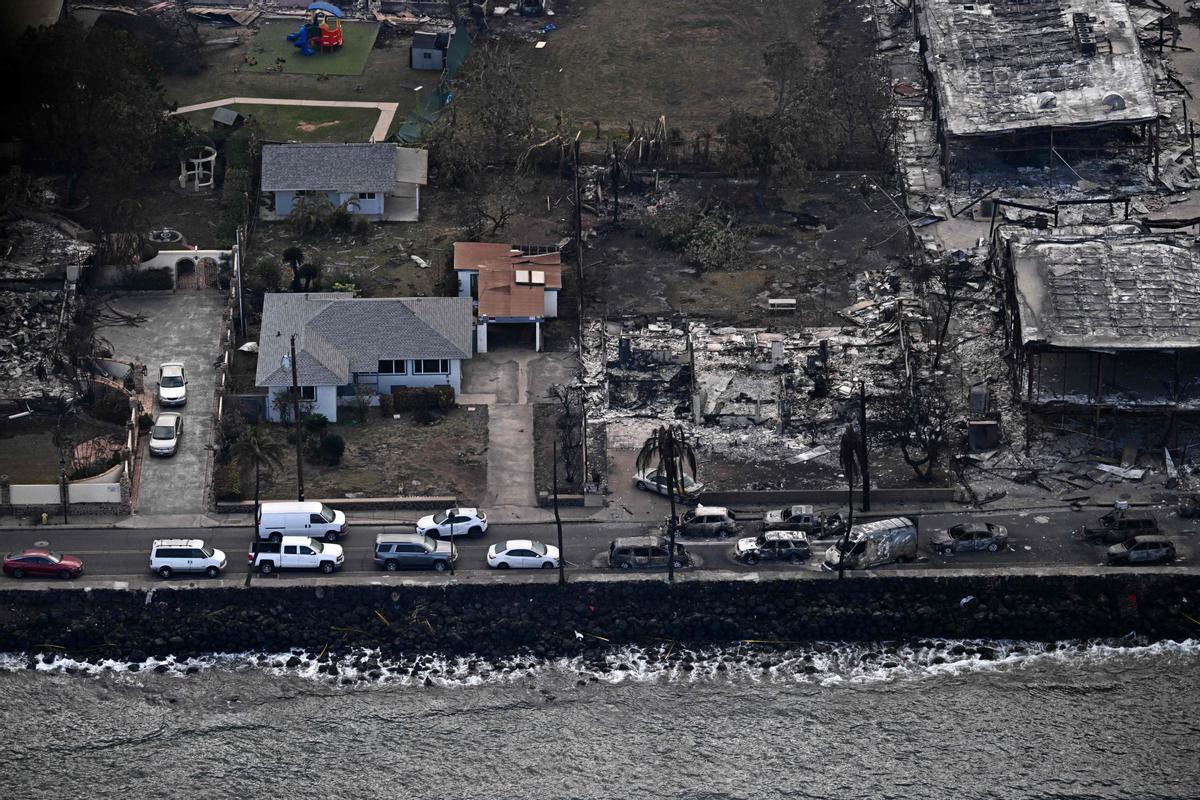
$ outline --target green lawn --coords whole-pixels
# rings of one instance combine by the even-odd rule
[[[262,24],[249,51],[256,63],[247,63],[243,69],[250,72],[282,72],[287,74],[330,75],[361,75],[373,48],[379,27],[379,23],[343,22],[343,46],[332,52],[322,52],[318,49],[310,56],[305,56],[286,37],[300,28],[299,21],[273,20]]]
[[[364,142],[368,140],[379,116],[379,111],[375,109],[313,107],[238,104],[231,107],[242,114],[253,117],[260,125],[264,136],[269,140],[311,142]],[[184,115],[196,130],[205,130],[211,127],[212,109]]]

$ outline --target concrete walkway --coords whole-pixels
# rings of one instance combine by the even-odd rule
[[[243,104],[264,105],[378,109],[379,117],[371,135],[371,142],[380,142],[384,141],[398,110],[399,103],[393,102],[342,101],[273,98],[240,97],[230,97],[181,107],[172,113],[176,115],[216,108],[222,106]]]

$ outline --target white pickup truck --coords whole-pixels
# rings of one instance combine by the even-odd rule
[[[255,542],[248,554],[250,564],[264,574],[269,574],[277,569],[319,569],[327,575],[344,564],[344,554],[341,545],[322,542],[309,537],[295,536],[284,536],[280,542]]]

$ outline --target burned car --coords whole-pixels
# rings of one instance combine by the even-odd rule
[[[763,533],[756,537],[741,538],[735,545],[733,553],[734,558],[744,564],[753,565],[760,561],[773,560],[797,564],[808,559],[811,553],[809,542],[805,533],[797,531],[772,531]]]
[[[1119,544],[1137,535],[1154,535],[1160,532],[1155,516],[1147,512],[1136,512],[1125,509],[1115,509],[1100,517],[1096,524],[1084,526],[1080,531],[1083,538],[1091,544]]]
[[[687,511],[680,519],[678,533],[689,536],[716,536],[722,538],[739,534],[743,532],[744,526],[736,521],[736,517],[730,510],[724,507],[707,506],[699,505],[694,509]]]
[[[1006,527],[993,523],[969,522],[952,526],[948,530],[935,532],[931,537],[930,546],[936,552],[943,555],[954,553],[977,551],[997,552],[1007,547],[1008,533]]]
[[[1174,562],[1176,556],[1176,550],[1174,545],[1167,537],[1159,535],[1139,535],[1108,548],[1106,555],[1107,562],[1112,565],[1150,564]]]
[[[767,511],[763,518],[763,531],[799,531],[814,537],[821,537],[825,530],[825,517],[814,512],[813,505],[794,505],[786,508]]]

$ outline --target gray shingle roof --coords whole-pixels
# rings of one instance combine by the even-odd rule
[[[396,145],[388,143],[358,143],[354,144],[292,144],[264,145],[262,156],[262,191],[312,190],[316,191],[373,192],[385,192],[394,190],[396,179]]]
[[[340,293],[268,294],[264,299],[256,386],[290,386],[291,372],[282,368],[281,359],[288,350],[291,334],[297,335],[297,359],[300,385],[343,385],[350,382],[352,372],[374,372],[380,359],[466,359],[472,356],[473,317],[470,298],[357,298]]]

